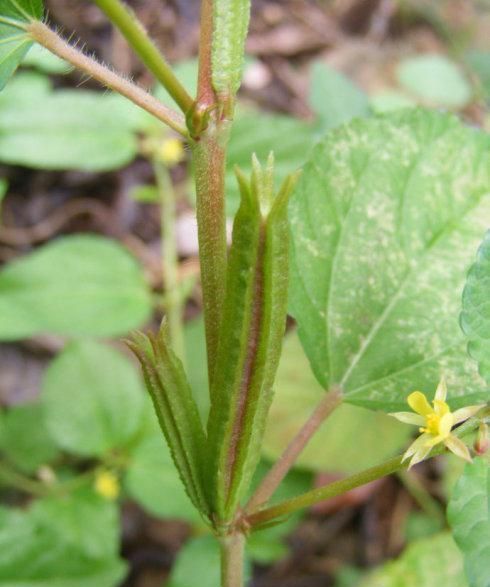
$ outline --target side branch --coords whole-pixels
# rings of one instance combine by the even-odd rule
[[[342,401],[342,393],[340,388],[332,388],[322,399],[309,418],[287,447],[282,455],[270,470],[250,499],[245,509],[247,512],[251,512],[267,502],[272,496],[296,461],[299,456],[321,425],[335,409],[339,406]]]
[[[134,103],[160,120],[182,135],[187,138],[187,133],[184,120],[182,116],[165,106],[150,94],[138,86],[125,79],[119,75],[73,47],[42,22],[35,21],[26,26],[26,31],[32,39],[83,72],[94,78],[102,84],[124,96]]]

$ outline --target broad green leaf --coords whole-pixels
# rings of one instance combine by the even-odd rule
[[[362,406],[390,411],[406,408],[405,397],[416,388],[432,395],[442,372],[447,377],[451,404],[455,406],[486,400],[488,395],[475,366],[466,358],[464,337],[457,323],[464,277],[488,224],[490,213],[490,168],[488,164],[490,137],[462,125],[454,116],[427,111],[411,109],[378,118],[362,119],[329,133],[313,151],[291,203],[292,253],[291,310],[298,323],[299,336],[317,379],[326,390],[336,383],[343,388],[347,401]]]
[[[412,94],[421,100],[424,104],[459,109],[467,105],[472,100],[472,88],[456,64],[443,55],[433,54],[426,54],[404,59],[397,67],[397,77],[400,84]]]
[[[477,75],[481,84],[484,96],[488,102],[490,99],[490,51],[485,52],[483,51],[471,51],[466,56],[466,61],[470,67]]]
[[[404,108],[417,106],[416,105],[415,101],[405,94],[400,92],[394,91],[387,91],[370,96],[370,105],[374,112],[378,114],[395,111]]]
[[[59,543],[74,549],[93,559],[109,559],[117,556],[119,549],[120,534],[119,511],[117,503],[109,500],[99,495],[91,488],[87,486],[82,486],[71,492],[59,495],[48,497],[35,501],[30,510],[30,516],[38,526],[49,527],[50,531]]]
[[[37,72],[18,72],[12,79],[6,88],[0,94],[0,112],[7,110],[12,111],[14,106],[24,102],[29,103],[34,107],[33,103],[42,96],[49,94],[52,88],[49,78]]]
[[[410,428],[382,413],[375,413],[365,409],[345,404],[337,408],[311,440],[296,462],[299,466],[319,472],[328,471],[350,474],[377,464],[399,452],[405,446],[411,432]],[[283,351],[275,385],[276,391],[269,417],[263,448],[263,454],[274,461],[280,456],[289,442],[300,429],[320,401],[324,392],[313,376],[296,334],[292,333],[287,335],[283,345]]]
[[[71,342],[52,362],[45,373],[42,388],[42,398],[48,430],[59,446],[75,454],[87,456],[101,456],[113,449],[121,448],[132,440],[142,423],[145,393],[135,367],[119,352],[105,345],[92,341]]]
[[[239,199],[239,189],[234,172],[235,165],[239,167],[247,177],[251,172],[251,153],[255,153],[259,160],[265,161],[272,150],[274,152],[275,166],[275,185],[277,189],[288,175],[302,166],[306,159],[313,143],[315,132],[315,127],[303,121],[286,116],[247,111],[243,111],[238,113],[232,128],[227,159],[226,191],[227,199],[227,216],[233,216],[238,209]]]
[[[186,494],[167,445],[161,433],[157,432],[146,437],[131,454],[131,459],[126,478],[126,488],[131,497],[139,503],[150,513],[158,517],[182,519],[196,525],[203,525],[202,520]]]
[[[349,121],[353,118],[368,116],[370,112],[368,96],[350,80],[342,74],[320,62],[315,62],[311,69],[311,74],[309,103],[313,111],[318,117],[320,124],[320,130],[327,131]]]
[[[489,587],[490,580],[490,466],[487,460],[483,458],[476,458],[473,463],[468,463],[462,475],[454,488],[448,508],[448,519],[452,529],[454,538],[464,556],[466,574],[470,587]]]
[[[37,43],[34,43],[22,61],[22,66],[35,68],[46,73],[53,74],[64,74],[70,71],[72,67],[69,63],[58,57]]]
[[[37,514],[34,507],[26,511],[1,508],[0,513],[0,587],[79,587],[118,587],[126,572],[126,564],[115,555],[108,557],[99,556],[95,557],[88,556],[79,545],[66,540],[66,535],[60,535],[58,525],[51,525],[51,520]],[[97,524],[104,522],[103,517]],[[43,507],[38,504],[37,508]]]
[[[58,454],[58,448],[47,430],[40,404],[28,404],[11,408],[5,413],[0,421],[0,451],[13,463],[20,469],[27,472],[33,472],[42,465],[50,463]]]
[[[213,5],[213,29],[211,58],[212,80],[213,88],[218,95],[234,97],[240,86],[244,62],[245,42],[248,30],[250,16],[251,0],[214,0]]]
[[[0,106],[0,162],[37,168],[58,170],[75,169],[90,171],[104,171],[118,168],[128,164],[138,153],[138,141],[135,133],[144,123],[144,118],[135,106],[118,95],[82,90],[59,90],[37,96],[33,95],[19,103],[9,102]]]
[[[461,316],[461,326],[468,339],[468,352],[478,363],[481,375],[490,386],[490,231],[488,231],[479,249],[476,262],[472,267],[468,275],[463,294],[463,310]]]
[[[32,42],[25,31],[25,27],[33,20],[42,20],[43,8],[42,0],[0,0],[0,91],[4,87],[11,76],[22,60],[32,44]]]
[[[152,310],[151,294],[141,269],[134,258],[117,242],[97,236],[80,235],[61,238],[5,266],[0,272],[0,340],[16,340],[47,332],[71,336],[112,336],[125,333],[142,324],[149,318]]]
[[[442,533],[411,544],[401,556],[395,562],[389,562],[379,569],[370,574],[366,579],[359,582],[357,587],[434,587],[438,586],[451,587],[468,587],[464,576],[462,558],[449,533]]]

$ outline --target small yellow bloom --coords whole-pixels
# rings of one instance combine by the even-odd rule
[[[177,164],[183,160],[185,156],[185,153],[182,141],[175,137],[168,138],[163,140],[159,147],[158,151],[158,155],[162,162],[169,167],[171,167]]]
[[[452,452],[463,459],[471,461],[469,450],[463,442],[451,433],[453,427],[474,415],[484,406],[478,405],[465,407],[452,412],[446,402],[447,390],[445,380],[441,379],[431,405],[424,394],[419,391],[415,391],[408,396],[407,401],[413,412],[401,412],[390,414],[402,422],[419,426],[420,435],[410,446],[403,456],[403,461],[411,457],[409,468],[425,459],[435,445],[442,443]]]
[[[115,500],[119,496],[120,490],[120,486],[118,478],[110,471],[102,471],[97,473],[94,486],[96,492],[107,499],[111,500]]]

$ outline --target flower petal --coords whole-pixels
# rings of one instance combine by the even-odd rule
[[[454,424],[454,416],[450,411],[441,418],[438,426],[440,435],[445,438],[449,435],[452,428]]]
[[[394,413],[387,414],[404,423],[419,426],[425,426],[425,418],[421,415],[410,412],[398,412]]]
[[[412,467],[425,459],[429,453],[431,449],[431,447],[425,447],[420,449],[420,450],[416,452],[411,460],[408,468],[410,469]]]
[[[474,415],[486,405],[484,404],[480,405],[469,406],[456,410],[453,414],[454,420],[454,424],[457,424],[466,420]]]
[[[446,447],[457,456],[467,461],[472,462],[471,456],[468,447],[459,439],[453,435],[450,435],[445,441]]]
[[[440,380],[437,388],[435,394],[434,399],[437,400],[444,401],[446,400],[447,392],[447,387],[445,378],[443,375]]]
[[[408,447],[407,451],[403,454],[402,462],[404,461],[421,449],[425,447],[426,442],[431,438],[431,435],[425,433],[420,436]]]
[[[429,449],[433,447],[439,443],[444,441],[444,440],[448,437],[440,435],[434,436],[425,442],[425,446],[429,448]]]
[[[421,415],[425,416],[433,413],[433,410],[428,401],[426,397],[422,392],[418,391],[414,391],[408,396],[407,401],[412,410]]]

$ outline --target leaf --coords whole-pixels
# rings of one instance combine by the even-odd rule
[[[203,422],[207,422],[210,401],[209,397],[207,364],[205,340],[204,320],[202,314],[197,318],[186,322],[184,331],[184,335],[186,354],[186,370],[188,379]]]
[[[0,219],[1,221],[2,212],[2,208],[3,200],[8,190],[8,183],[6,179],[0,178]]]
[[[472,267],[469,272],[463,294],[463,310],[461,316],[461,326],[468,339],[468,352],[478,363],[480,373],[490,386],[490,231],[488,231],[479,249],[476,262]]]
[[[7,82],[14,72],[31,46],[32,42],[26,33],[25,28],[32,20],[42,20],[43,8],[42,0],[0,0],[0,90],[4,88]]]
[[[150,316],[152,309],[151,294],[141,269],[133,257],[117,242],[97,236],[80,235],[60,238],[5,266],[0,272],[0,340],[16,340],[46,332],[70,336],[113,336],[124,333],[144,323]]]
[[[35,472],[42,464],[47,464],[57,456],[58,448],[49,434],[43,416],[41,404],[28,404],[9,409],[5,414],[0,422],[0,451],[13,463],[20,469],[26,472]]]
[[[376,114],[380,114],[395,111],[404,108],[416,106],[416,102],[403,93],[395,91],[384,91],[370,97],[370,106]]]
[[[6,109],[12,109],[16,104],[17,106],[22,102],[26,102],[31,104],[36,101],[40,97],[50,93],[52,86],[49,78],[44,75],[34,72],[18,72],[12,79],[6,88],[0,94],[0,113]]]
[[[490,100],[490,52],[480,51],[470,51],[466,56],[466,61],[472,70],[475,72],[479,79],[483,92],[484,98],[486,98],[487,102]]]
[[[486,400],[488,395],[475,367],[465,358],[465,340],[457,323],[464,275],[487,225],[490,212],[490,171],[487,160],[490,150],[490,137],[461,125],[455,117],[428,111],[410,109],[378,118],[359,120],[329,133],[313,151],[291,203],[292,248],[290,301],[291,311],[298,323],[299,336],[317,379],[325,390],[338,383],[343,389],[348,402],[371,408],[392,411],[405,409],[405,397],[416,388],[432,394],[443,372],[447,377],[451,403],[455,407]]]
[[[410,429],[392,418],[383,414],[344,404],[337,408],[328,418],[324,425],[320,428],[297,460],[298,466],[319,472],[332,471],[348,474],[373,466],[394,455],[404,447],[410,435]],[[316,407],[324,393],[312,374],[296,333],[290,333],[285,338],[281,360],[275,383],[276,391],[269,417],[263,445],[263,455],[272,460],[276,460]]]
[[[105,171],[120,168],[134,159],[138,151],[137,130],[143,126],[145,119],[135,106],[119,95],[82,90],[57,90],[36,96],[34,92],[20,103],[8,103],[0,107],[0,162],[44,169],[62,170],[67,169],[76,169],[90,171]]]
[[[213,4],[213,26],[211,60],[212,78],[212,84],[215,92],[219,95],[234,97],[240,86],[244,61],[245,42],[248,30],[251,4],[251,0],[216,0]]]
[[[94,558],[87,556],[79,546],[63,539],[56,524],[52,526],[49,519],[39,515],[34,507],[27,511],[0,508],[0,586],[7,587],[77,587],[116,587],[126,574],[126,564],[116,556]],[[103,523],[105,519],[101,518],[97,524]],[[44,506],[37,504],[37,511]]]
[[[452,529],[454,538],[464,556],[466,574],[470,587],[488,587],[490,583],[489,569],[490,565],[490,466],[485,458],[476,458],[473,463],[468,463],[462,475],[454,488],[448,508],[448,519]]]
[[[368,98],[366,94],[344,75],[320,62],[315,62],[311,69],[311,76],[309,102],[310,106],[319,119],[321,130],[326,131],[341,125],[355,117],[364,117],[369,115],[370,111]]]
[[[196,525],[203,525],[202,520],[186,494],[167,445],[162,435],[158,432],[145,438],[132,453],[125,482],[128,493],[150,513],[158,517],[182,519]]]
[[[50,52],[45,48],[38,44],[34,43],[22,61],[22,66],[27,67],[32,67],[49,74],[64,74],[69,72],[73,68],[70,64]]]
[[[408,91],[421,100],[425,104],[450,108],[459,109],[467,105],[472,100],[472,89],[468,82],[461,72],[457,65],[444,56],[436,54],[426,54],[407,58],[400,62],[397,68],[397,77],[400,84]]]
[[[123,447],[133,438],[142,423],[145,393],[135,368],[128,360],[117,351],[97,342],[87,340],[71,343],[55,358],[46,371],[43,381],[41,398],[44,408],[47,427],[59,446],[75,454],[86,456],[102,456],[112,449]]]
[[[234,171],[237,165],[247,177],[252,171],[250,154],[254,152],[259,160],[266,160],[272,150],[274,152],[275,186],[278,189],[287,176],[302,166],[312,146],[316,128],[307,123],[290,117],[247,111],[240,111],[237,115],[231,131],[227,162],[226,186],[227,208],[226,212],[229,217],[234,215],[237,211],[240,199],[239,190]]]
[[[358,587],[434,587],[438,585],[444,585],[444,587],[467,587],[463,571],[461,556],[449,533],[441,533],[429,538],[412,543],[406,550],[399,559],[393,562],[389,562],[379,569],[370,574],[367,579],[357,582]]]

